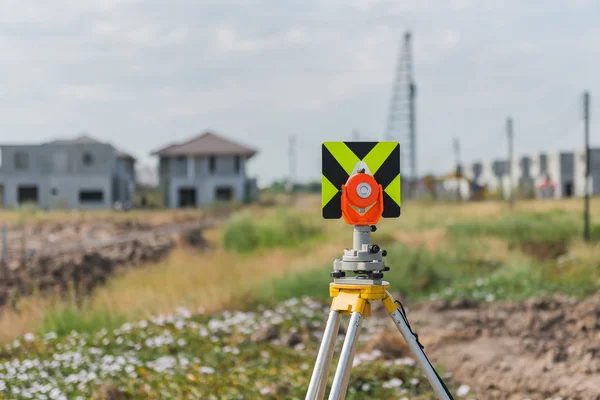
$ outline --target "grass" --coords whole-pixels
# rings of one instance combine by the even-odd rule
[[[579,215],[558,210],[548,213],[530,213],[521,212],[485,221],[469,221],[454,223],[448,227],[448,233],[472,236],[485,235],[496,236],[515,243],[534,242],[544,242],[555,243],[559,241],[564,241],[568,242],[580,235],[583,230],[583,224]],[[594,226],[593,229],[594,235],[599,228]]]
[[[94,324],[112,326],[126,319],[143,318],[152,313],[170,312],[181,306],[213,312],[233,307],[247,308],[261,302],[272,302],[296,296],[327,298],[332,262],[351,241],[351,229],[342,221],[321,221],[318,202],[309,197],[299,199],[296,211],[251,207],[226,227],[207,231],[205,236],[217,247],[206,253],[181,245],[159,265],[152,264],[128,270],[99,289],[82,305],[75,309],[59,300],[39,298],[22,299],[17,310],[4,309],[0,324],[0,338],[5,340],[27,332],[94,328]],[[481,280],[489,282],[496,297],[519,298],[537,293],[560,291],[583,295],[597,289],[599,248],[582,244],[573,228],[577,224],[573,201],[518,202],[514,217],[503,202],[461,204],[430,204],[408,203],[403,209],[402,218],[382,221],[372,239],[388,250],[387,264],[392,268],[385,276],[392,284],[392,290],[398,290],[410,300],[424,299],[450,291],[456,296],[472,294]],[[520,248],[508,245],[514,236],[525,239],[533,235],[515,227],[531,231],[523,221],[533,224],[549,237],[572,236],[568,249],[575,257],[560,263],[556,260],[540,261],[522,254]],[[600,216],[600,199],[592,199],[592,216]],[[261,233],[248,241],[244,229]],[[494,288],[506,287],[502,295]],[[236,248],[236,252],[228,251],[225,247]],[[113,322],[107,314],[116,316]]]
[[[239,215],[230,225],[206,233],[215,248],[202,252],[181,244],[162,263],[131,269],[112,279],[79,305],[57,299],[35,297],[22,299],[15,310],[4,309],[0,322],[1,340],[20,338],[4,347],[4,361],[16,360],[23,365],[38,361],[42,367],[26,372],[32,376],[24,382],[4,369],[0,392],[11,398],[19,398],[15,391],[50,386],[68,398],[97,396],[100,387],[119,388],[125,398],[235,398],[241,392],[262,398],[302,398],[317,348],[316,341],[303,341],[304,349],[248,341],[250,330],[256,329],[255,317],[263,312],[262,305],[274,306],[268,315],[292,314],[292,320],[280,322],[282,331],[325,321],[325,314],[280,307],[304,296],[327,300],[332,262],[351,241],[351,229],[341,221],[320,221],[317,202],[300,201],[294,212],[254,207]],[[399,220],[382,220],[372,239],[388,250],[386,280],[410,302],[441,297],[451,299],[468,296],[479,300],[518,299],[561,292],[582,297],[600,289],[600,244],[585,245],[580,238],[580,214],[575,214],[579,201],[518,202],[515,211],[509,211],[506,203],[496,202],[470,204],[406,204]],[[357,366],[347,398],[432,398],[425,381],[409,384],[422,377],[413,369],[377,361],[367,366]],[[538,241],[551,243],[566,240],[566,255],[542,261],[523,249],[521,244]],[[600,201],[592,200],[593,234],[599,232]],[[89,373],[74,376],[72,358],[76,353],[84,363],[75,367]],[[382,383],[399,377],[402,382],[397,388],[384,387]],[[182,306],[192,314],[182,319],[174,314]],[[247,312],[212,314],[236,308]],[[211,332],[207,337],[197,335],[203,327]],[[56,368],[51,367],[55,354],[59,357]],[[90,379],[90,367],[94,365],[96,376]],[[53,381],[35,374],[45,372]],[[229,329],[214,328],[227,325]]]
[[[44,316],[38,329],[40,334],[53,332],[60,336],[65,336],[74,331],[82,333],[91,333],[99,331],[102,329],[114,329],[126,322],[126,318],[109,310],[97,310],[90,312],[81,307],[78,307],[71,303],[50,310]]]
[[[437,228],[426,230],[421,223],[413,227],[418,230],[411,232],[397,232],[394,236],[405,242],[385,247],[388,251],[386,262],[392,269],[385,274],[385,279],[390,282],[392,290],[398,290],[404,298],[413,301],[441,297],[447,298],[470,297],[480,300],[511,299],[517,300],[532,296],[560,293],[582,297],[600,290],[600,244],[585,245],[581,241],[582,224],[579,215],[567,210],[554,208],[545,212],[535,211],[520,211],[515,213],[477,219],[468,219],[447,223],[452,217],[438,222],[438,226],[445,226],[446,236]],[[305,295],[325,299],[328,295],[327,289],[329,281],[324,279],[332,269],[330,262],[317,269],[294,275],[290,274],[264,283],[255,290],[255,295],[265,302],[276,302],[292,297]],[[599,232],[595,224],[591,232]],[[375,243],[380,232],[373,235]],[[390,231],[386,230],[384,234],[389,237]]]
[[[204,211],[199,209],[181,210],[170,210],[166,209],[156,210],[132,210],[128,211],[106,210],[69,210],[48,212],[29,207],[25,209],[18,209],[12,210],[0,209],[0,221],[9,225],[26,222],[30,224],[39,224],[55,222],[66,223],[81,223],[98,220],[119,222],[136,221],[142,221],[149,224],[154,225],[177,222],[181,222],[196,218],[204,215]]]
[[[246,211],[238,215],[226,226],[223,236],[223,242],[225,249],[234,251],[238,253],[247,253],[256,250],[295,246],[322,233],[322,225],[297,213],[291,213],[284,209],[278,209],[274,215],[259,220],[250,212]]]
[[[426,252],[419,248],[410,248],[404,245],[395,245],[387,248],[386,264],[390,266],[390,271],[385,273],[385,280],[390,282],[391,290],[400,292],[402,296],[411,300],[416,300],[425,298],[456,283],[478,276],[483,276],[499,267],[493,263],[482,260],[470,259],[464,256],[458,257],[449,255],[442,251],[434,253]],[[256,288],[255,296],[266,302],[278,302],[292,297],[303,296],[309,296],[324,300],[328,298],[329,273],[332,269],[331,264],[327,264],[317,269],[294,275],[290,274],[264,283]]]
[[[3,346],[0,361],[0,398],[51,398],[56,399],[113,398],[106,394],[117,390],[122,399],[231,399],[246,398],[277,399],[304,399],[319,342],[310,336],[310,331],[321,325],[326,309],[323,305],[307,300],[294,300],[281,305],[274,310],[264,309],[253,312],[224,312],[216,316],[194,315],[186,309],[126,323],[114,329],[101,329],[93,333],[79,331],[57,336],[54,332],[43,335],[27,335]],[[430,400],[434,397],[418,366],[408,360],[386,361],[378,353],[365,353],[373,359],[354,368],[346,399],[409,397],[418,400]],[[266,342],[252,340],[252,334],[263,325],[275,325],[279,329],[278,340]],[[291,347],[285,339],[293,332],[303,339]],[[451,390],[456,391],[454,382],[448,380]],[[362,338],[370,335],[366,330]]]

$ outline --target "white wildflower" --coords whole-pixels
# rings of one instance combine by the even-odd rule
[[[400,387],[403,383],[402,379],[394,378],[390,380],[391,381],[384,382],[382,386],[385,388],[395,388]]]
[[[200,373],[207,374],[213,374],[215,373],[215,369],[211,367],[203,366],[199,368]]]
[[[271,393],[271,388],[265,387],[260,390],[260,393],[263,395],[267,395]]]
[[[459,396],[462,397],[467,395],[470,391],[470,387],[466,385],[460,385],[456,392],[458,397]]]

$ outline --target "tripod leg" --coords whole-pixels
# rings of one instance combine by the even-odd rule
[[[389,314],[391,316],[410,349],[415,356],[419,364],[424,372],[426,377],[433,389],[439,400],[453,400],[453,397],[431,364],[421,346],[416,335],[411,329],[405,314],[402,309],[397,309]]]
[[[356,348],[356,345],[362,324],[362,315],[358,312],[353,312],[349,324],[346,336],[341,352],[337,368],[332,385],[331,391],[329,396],[329,400],[341,400],[345,398],[347,388]]]
[[[322,400],[326,389],[330,367],[332,360],[335,347],[335,343],[339,330],[341,316],[339,311],[331,310],[328,319],[324,333],[307,393],[305,400]]]

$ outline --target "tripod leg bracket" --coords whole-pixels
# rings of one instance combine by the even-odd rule
[[[388,313],[392,313],[393,312],[399,308],[399,306],[394,300],[390,293],[386,290],[385,295],[385,296],[382,300],[382,302]]]
[[[371,307],[369,302],[365,298],[361,297],[360,291],[354,290],[349,291],[341,290],[337,294],[333,299],[331,307],[331,310],[337,311],[343,314],[350,314],[353,312],[357,312],[366,317],[370,315]]]
[[[361,313],[365,317],[371,316],[371,309],[370,302],[374,300],[381,300],[388,313],[391,313],[399,308],[398,304],[394,302],[393,298],[387,290],[389,284],[379,285],[349,285],[332,283],[330,286],[330,295],[333,299],[331,309],[345,315],[349,315],[353,312]]]

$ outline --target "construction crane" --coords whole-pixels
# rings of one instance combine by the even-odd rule
[[[412,198],[416,194],[417,168],[415,104],[416,86],[413,78],[411,33],[407,31],[404,35],[404,39],[398,57],[390,102],[385,136],[386,140],[396,140],[400,142],[401,158],[401,173],[403,177],[403,181],[408,183],[408,191],[402,191]]]

